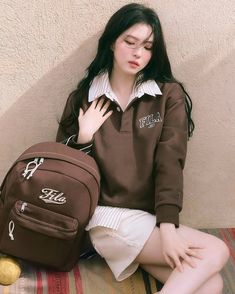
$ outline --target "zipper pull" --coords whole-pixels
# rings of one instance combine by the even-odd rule
[[[22,214],[24,212],[25,208],[28,204],[25,202],[23,202],[21,206],[20,211]]]
[[[15,228],[15,225],[13,221],[11,220],[9,223],[8,228],[9,232],[8,233],[11,240],[12,241],[14,241],[14,237],[13,233]]]
[[[28,179],[27,180],[31,177],[32,177],[34,173],[40,165],[44,162],[44,158],[36,158],[32,161],[31,161],[27,164],[25,169],[24,170],[23,174],[22,174],[24,178]]]

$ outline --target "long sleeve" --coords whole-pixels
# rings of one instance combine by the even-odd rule
[[[178,84],[173,84],[168,91],[166,103],[163,127],[159,143],[158,143],[155,160],[155,209],[157,217],[157,226],[160,226],[160,223],[164,222],[169,223],[173,223],[177,228],[179,225],[179,213],[182,209],[183,195],[183,170],[186,156],[187,144],[187,117],[185,107],[185,95],[181,88]]]
[[[77,143],[77,139],[79,130],[78,122],[77,118],[70,122],[65,126],[63,123],[64,119],[68,118],[72,113],[72,102],[73,96],[71,95],[68,99],[67,101],[64,109],[62,115],[59,126],[56,137],[56,141],[68,145],[69,147],[77,149],[87,154],[90,154],[92,146],[92,143],[82,144]]]
[[[66,141],[69,137],[75,134],[77,135],[78,133],[78,123],[76,119],[75,118],[73,123],[72,120],[65,124],[63,124],[64,120],[71,116],[73,107],[72,106],[72,102],[73,96],[71,95],[68,99],[67,101],[61,117],[59,126],[56,137],[56,141],[58,142],[62,142]]]

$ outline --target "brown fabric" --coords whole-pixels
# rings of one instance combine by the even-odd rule
[[[25,151],[18,159],[9,171],[1,187],[0,210],[0,251],[4,253],[55,268],[61,270],[70,270],[77,261],[79,257],[86,226],[94,211],[98,201],[99,193],[99,186],[100,178],[97,166],[93,158],[87,155],[82,152],[56,142],[47,142],[34,145]]]
[[[99,205],[104,205],[145,210],[157,214],[157,226],[162,222],[174,223],[177,227],[179,224],[179,213],[182,208],[183,186],[183,176],[182,172],[184,165],[186,153],[187,137],[187,118],[185,108],[185,96],[183,91],[177,83],[167,83],[163,84],[159,84],[162,94],[155,97],[147,95],[147,94],[140,98],[134,99],[124,112],[120,111],[115,102],[111,102],[110,108],[115,112],[104,123],[94,136],[92,154],[100,169],[102,178]],[[65,140],[68,135],[72,135],[78,133],[77,118],[74,124],[67,128],[60,126],[57,135],[57,141]],[[74,97],[72,95],[67,102],[62,118],[62,120],[72,112],[72,105]],[[89,106],[85,97],[83,108],[85,109]]]

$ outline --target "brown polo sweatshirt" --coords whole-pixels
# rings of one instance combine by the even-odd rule
[[[183,186],[183,169],[185,161],[187,144],[187,118],[185,108],[185,95],[180,86],[176,83],[166,83],[162,84],[158,83],[162,95],[152,96],[146,94],[140,98],[134,99],[123,113],[113,100],[109,108],[113,109],[113,113],[98,130],[94,136],[92,148],[92,155],[96,161],[100,169],[101,175],[101,192],[99,201],[99,205],[111,206],[144,210],[157,215],[157,226],[161,223],[172,223],[179,227],[179,213],[182,208]],[[65,140],[70,136],[78,133],[78,126],[76,124],[65,130],[59,127],[56,140],[61,141]],[[70,97],[63,112],[62,119],[71,113]],[[83,107],[85,111],[89,104],[86,96]],[[71,147],[79,148],[77,144],[71,143]]]

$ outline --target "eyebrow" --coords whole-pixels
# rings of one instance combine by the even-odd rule
[[[140,39],[132,35],[129,34],[124,37],[130,37],[136,40],[137,41],[141,40]],[[148,43],[153,44],[153,41],[150,41],[146,39],[142,42],[144,43]],[[148,37],[149,39],[152,34]]]

